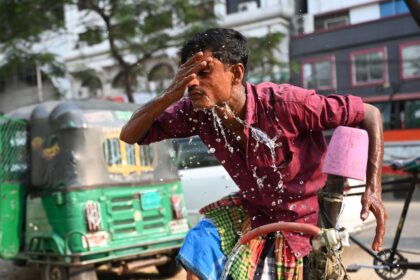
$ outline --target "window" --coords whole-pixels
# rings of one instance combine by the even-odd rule
[[[400,45],[400,50],[401,70],[401,78],[404,79],[420,78],[420,41],[416,42],[408,43]]]
[[[326,57],[314,59],[310,59],[303,62],[302,70],[303,84],[304,88],[311,88],[321,90],[328,90],[336,88],[335,71],[335,60],[333,56],[329,56],[331,57]]]
[[[372,103],[373,106],[377,107],[380,111],[382,116],[383,124],[383,129],[387,130],[392,128],[394,120],[391,121],[391,102],[379,102],[377,103]]]
[[[125,175],[135,174],[140,175],[142,172],[154,170],[153,164],[154,160],[154,150],[153,145],[130,145],[119,140],[117,136],[112,134],[103,142],[102,148],[105,161],[109,172]]]
[[[122,163],[120,147],[118,139],[114,138],[115,139],[107,139],[104,144],[104,149],[103,147],[105,160],[107,162],[108,166],[112,166],[121,164]]]
[[[79,98],[83,99],[102,96],[103,89],[101,80],[98,77],[94,76],[89,76],[82,80],[81,87],[79,91]]]
[[[326,30],[339,27],[345,26],[349,24],[349,15],[348,11],[344,11],[346,12],[337,13],[321,16],[316,17],[315,20],[315,30]]]
[[[390,102],[391,101],[385,102],[371,103],[375,106],[381,111],[383,122],[383,126],[385,130],[392,129],[401,129],[420,128],[420,100],[398,100]]]
[[[420,128],[420,100],[408,100],[406,101],[405,102],[405,128]]]
[[[380,3],[380,13],[381,17],[386,17],[410,12],[407,6],[404,1],[405,0],[391,0],[393,1],[388,1],[384,3]]]
[[[350,54],[351,67],[352,81],[353,86],[369,85],[385,83],[387,80],[387,67],[386,60],[387,62],[386,52],[386,48],[379,48],[367,50],[357,51]]]
[[[226,12],[227,14],[231,14],[235,13],[255,10],[256,8],[260,7],[260,0],[227,0],[226,3]]]
[[[174,143],[176,154],[175,162],[177,167],[180,169],[185,169],[205,167],[216,166],[221,164],[212,153],[209,153],[208,149],[204,143],[197,136],[192,138],[180,139],[175,140]]]

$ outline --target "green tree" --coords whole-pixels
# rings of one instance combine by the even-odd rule
[[[137,0],[129,1],[107,0],[41,0],[37,1],[23,0],[5,0],[0,2],[0,20],[7,25],[2,26],[3,31],[0,35],[0,50],[3,55],[0,73],[7,73],[11,67],[18,67],[17,63],[30,62],[44,65],[49,64],[52,73],[59,74],[63,68],[53,54],[46,52],[35,52],[33,46],[41,41],[44,30],[59,32],[71,32],[71,30],[64,30],[63,16],[56,15],[62,13],[64,5],[77,5],[78,9],[84,11],[87,16],[95,14],[99,20],[85,25],[86,32],[79,34],[79,40],[91,45],[107,41],[109,46],[109,54],[120,68],[116,78],[118,82],[124,89],[129,101],[133,102],[133,90],[139,73],[144,74],[144,65],[147,60],[166,48],[179,46],[184,39],[192,33],[215,25],[214,0],[199,0],[195,1],[183,0]],[[83,73],[90,69],[82,69]],[[176,27],[177,33],[171,27]]]
[[[286,73],[287,65],[279,56],[281,52],[280,47],[285,34],[278,32],[268,33],[262,37],[252,37],[248,38],[248,44],[251,52],[249,55],[249,71],[248,75],[250,80],[253,82],[269,81],[276,82],[284,82],[289,79]]]
[[[53,29],[60,33],[63,29],[64,24],[63,17],[63,0],[40,0],[36,1],[24,0],[20,1],[6,0],[0,2],[0,80],[6,80],[10,75],[15,74],[21,69],[27,67],[33,67],[37,65],[44,65],[44,74],[58,76],[63,75],[63,65],[56,60],[54,54],[46,51],[41,52],[33,50],[33,46],[42,41],[42,33],[47,29]]]
[[[128,1],[106,0],[87,0],[73,2],[79,7],[96,14],[100,17],[101,21],[87,27],[87,30],[81,38],[89,44],[93,44],[106,40],[109,44],[110,54],[118,64],[120,71],[116,78],[123,87],[129,101],[133,103],[133,88],[136,83],[136,75],[144,74],[144,63],[155,54],[167,48],[179,46],[184,39],[193,32],[215,25],[214,4],[214,0],[203,0],[197,1],[192,6],[188,0],[146,0]],[[176,27],[183,31],[174,35],[172,27]],[[127,59],[127,54],[134,55],[135,59]]]

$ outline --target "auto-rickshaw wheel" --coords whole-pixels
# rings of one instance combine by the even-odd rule
[[[156,266],[156,268],[161,276],[166,277],[171,277],[175,275],[180,272],[182,268],[177,262],[174,256],[168,262],[162,265]]]
[[[96,271],[93,267],[71,268],[50,264],[46,264],[41,266],[41,280],[97,280],[97,276]]]

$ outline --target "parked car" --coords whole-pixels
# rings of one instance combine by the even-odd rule
[[[185,203],[187,208],[188,216],[189,220],[192,225],[196,224],[201,217],[199,213],[200,208],[208,204],[217,200],[230,193],[239,191],[238,187],[224,168],[198,137],[187,138],[174,140],[175,154],[175,162],[179,171],[184,190]]]
[[[199,213],[200,208],[219,199],[228,194],[240,190],[224,168],[198,137],[192,137],[190,138],[178,139],[174,140],[175,154],[175,162],[179,171],[184,192],[185,201],[189,220],[192,225],[196,224],[201,217]],[[362,222],[359,216],[361,210],[360,195],[356,196],[345,196],[342,211],[339,217],[339,225],[345,227],[351,232],[360,230],[370,222],[374,220],[371,214],[368,221]],[[353,180],[349,181],[352,186],[364,183]],[[344,194],[348,193],[363,190],[358,188],[356,189],[346,190]]]

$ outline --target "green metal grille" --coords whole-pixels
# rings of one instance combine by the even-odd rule
[[[28,152],[28,140],[27,126],[24,121],[12,119],[2,116],[0,116],[0,184],[16,182],[21,183],[26,183],[28,178],[28,161],[29,157]]]

